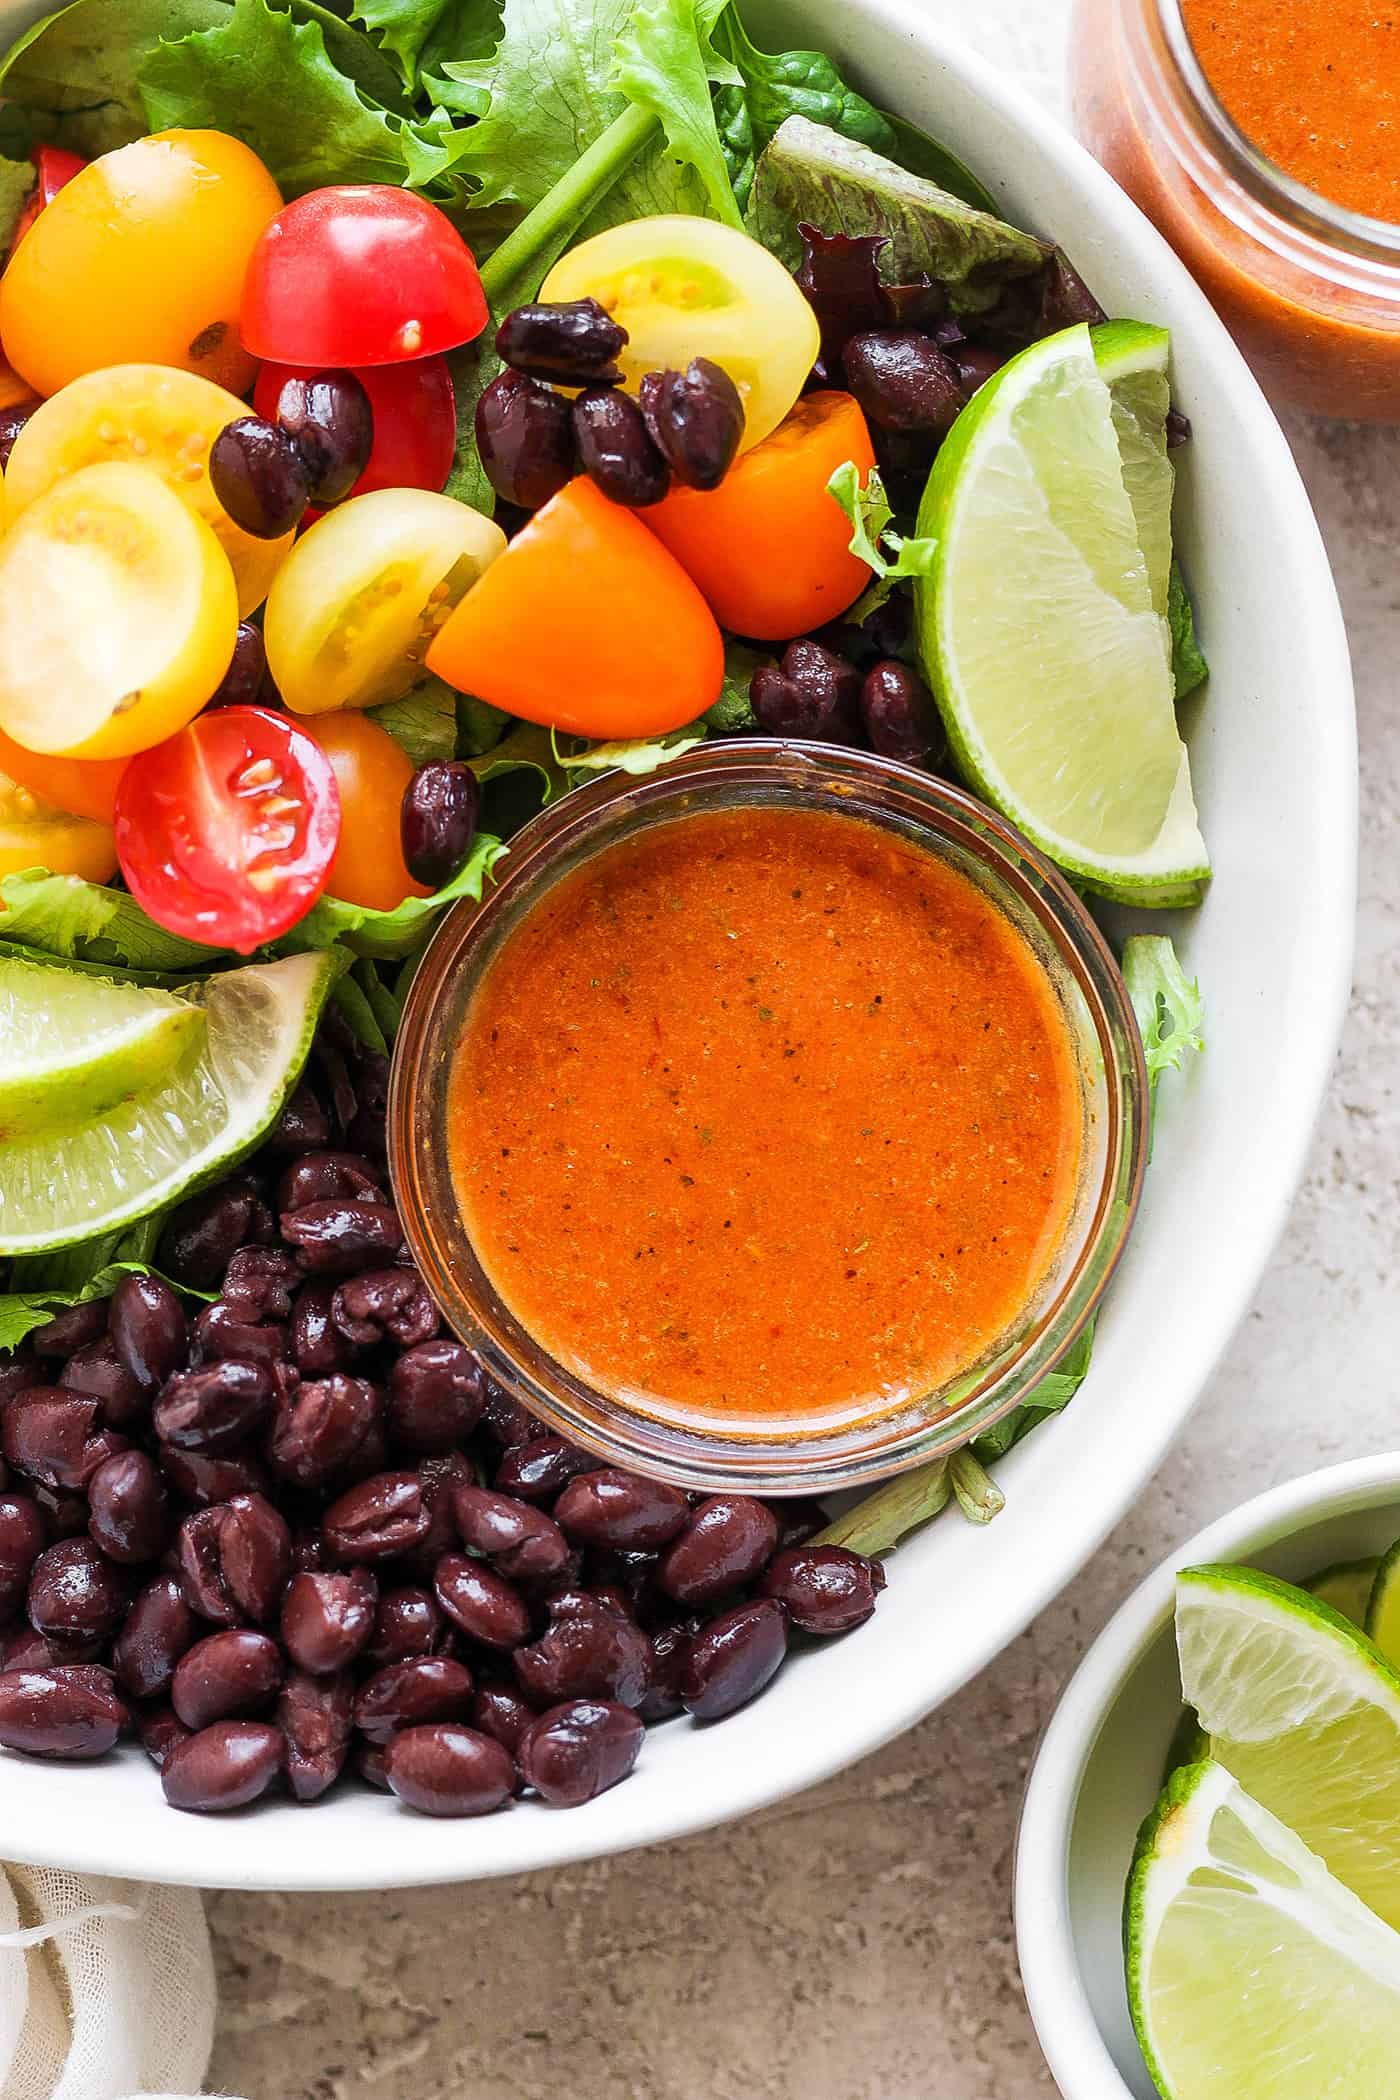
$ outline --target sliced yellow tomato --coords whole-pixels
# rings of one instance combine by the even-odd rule
[[[120,758],[165,740],[192,718],[215,691],[231,659],[239,617],[232,570],[210,528],[149,469],[124,462],[87,467],[61,481],[26,509],[0,541],[0,729],[31,751],[88,759]]]
[[[269,670],[289,710],[304,715],[375,705],[400,696],[422,678],[427,648],[460,599],[507,544],[501,527],[450,497],[421,489],[387,489],[352,498],[326,514],[301,537],[275,578],[265,611],[264,634]]]
[[[117,869],[117,858],[111,826],[58,811],[6,775],[0,773],[0,879],[36,867],[56,874],[77,876],[95,883],[106,883]]]
[[[282,206],[281,194],[262,161],[241,141],[215,130],[171,130],[138,140],[89,163],[52,198],[15,251],[0,283],[0,338],[7,359],[38,394],[51,395],[76,377],[112,365],[140,359],[180,367],[242,392],[251,385],[257,366],[239,340],[238,318],[246,267],[261,232]]]
[[[820,350],[820,335],[815,313],[786,268],[750,236],[715,221],[667,214],[612,227],[574,247],[557,262],[542,284],[540,300],[552,303],[595,297],[628,332],[629,339],[617,359],[627,388],[635,393],[644,373],[663,368],[683,369],[698,354],[722,366],[738,388],[746,410],[742,451],[764,440],[783,419],[799,396]]]
[[[90,464],[129,460],[153,469],[214,532],[232,565],[238,589],[240,613],[245,616],[263,602],[275,572],[291,548],[293,533],[269,542],[243,532],[224,511],[211,486],[207,462],[214,439],[230,421],[249,413],[244,401],[210,381],[157,363],[119,365],[76,379],[38,407],[15,439],[6,475],[7,516],[12,520],[62,478]]]

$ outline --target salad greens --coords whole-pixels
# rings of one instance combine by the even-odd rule
[[[331,183],[383,183],[423,191],[446,209],[476,254],[493,320],[478,339],[451,354],[459,429],[447,494],[489,515],[496,503],[473,438],[476,401],[500,368],[491,342],[500,317],[532,296],[565,248],[602,228],[656,214],[694,214],[748,230],[794,271],[819,316],[828,379],[850,334],[890,326],[940,327],[939,341],[1006,353],[1097,308],[1059,249],[1003,219],[991,191],[940,142],[866,99],[824,52],[757,49],[733,0],[215,0],[73,0],[23,33],[0,59],[0,243],[8,241],[35,174],[24,154],[39,140],[92,156],[172,126],[228,130],[253,147],[288,197]],[[518,823],[583,779],[613,767],[641,774],[715,736],[752,728],[751,675],[778,651],[729,636],[721,694],[697,722],[663,737],[584,745],[520,721],[433,678],[372,713],[415,764],[466,757],[483,785],[485,828],[460,872],[435,893],[380,912],[325,896],[266,955],[335,949],[341,968],[330,998],[358,1040],[382,1054],[394,1041],[405,987],[439,914],[460,896],[479,898]],[[188,983],[241,960],[166,932],[122,889],[34,868],[0,877],[0,943],[15,953],[142,981]],[[821,1536],[876,1553],[953,1501],[979,1522],[995,1514],[1001,1496],[983,1469],[1070,1400],[1090,1367],[1092,1323],[1029,1401],[955,1457],[890,1481]],[[0,1302],[0,1350],[12,1348],[57,1308],[109,1293],[123,1274],[151,1265],[162,1221],[156,1214],[121,1232],[11,1264]],[[859,626],[932,569],[935,541],[917,536],[902,504],[905,462],[894,445],[885,475],[842,464],[828,484],[873,581],[845,619]],[[1129,938],[1123,966],[1145,1043],[1151,1087],[1202,1047],[1201,1000],[1166,935]],[[1173,562],[1167,613],[1178,698],[1206,677],[1185,580]]]

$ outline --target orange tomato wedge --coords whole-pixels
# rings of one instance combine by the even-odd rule
[[[716,621],[690,578],[634,513],[609,501],[586,477],[576,478],[541,508],[467,592],[427,650],[427,667],[446,682],[527,720],[590,738],[633,740],[662,733],[694,721],[718,697],[723,675],[723,643]]]
[[[771,437],[738,458],[718,488],[709,493],[676,486],[661,503],[638,514],[698,586],[720,623],[732,632],[762,640],[788,640],[837,617],[853,603],[872,579],[868,566],[849,551],[851,526],[826,488],[833,471],[853,459],[863,480],[876,461],[868,428],[858,403],[845,392],[821,391],[802,397]]]
[[[110,826],[113,820],[117,784],[128,759],[76,760],[32,752],[0,730],[0,772],[54,809]]]

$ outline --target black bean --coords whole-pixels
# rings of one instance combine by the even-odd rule
[[[200,1507],[225,1502],[237,1493],[261,1493],[267,1490],[268,1480],[259,1463],[246,1452],[221,1456],[181,1450],[162,1445],[157,1454],[161,1469],[174,1492],[184,1501]]]
[[[165,1546],[170,1528],[168,1504],[163,1482],[153,1460],[144,1451],[132,1450],[113,1455],[100,1466],[88,1484],[90,1535],[108,1558],[122,1565],[138,1565],[158,1558]]]
[[[485,1399],[481,1424],[494,1441],[504,1449],[539,1441],[546,1436],[545,1426],[514,1397],[483,1372]]]
[[[592,382],[614,383],[622,377],[614,362],[628,339],[627,332],[595,298],[585,298],[578,301],[521,305],[506,315],[496,334],[496,350],[505,364],[536,379],[580,386]]]
[[[965,404],[957,367],[931,336],[914,331],[876,332],[851,336],[843,350],[843,364],[848,387],[871,423],[886,431],[947,433]]]
[[[405,863],[414,880],[437,890],[461,869],[471,851],[479,820],[481,789],[475,771],[463,760],[435,761],[418,767],[403,794],[400,816],[400,840]]]
[[[283,1681],[283,1657],[277,1643],[266,1635],[248,1628],[222,1630],[199,1639],[183,1654],[175,1669],[171,1686],[171,1705],[184,1725],[196,1731],[224,1719],[259,1714],[271,1703]]]
[[[451,1722],[404,1729],[386,1747],[384,1769],[391,1789],[409,1806],[425,1814],[453,1817],[486,1814],[502,1806],[512,1795],[516,1778],[513,1758],[497,1740],[474,1730]]]
[[[779,666],[762,665],[753,672],[750,683],[750,699],[758,726],[768,734],[814,741],[856,742],[859,734],[860,675],[853,665],[812,640],[799,640],[788,645]]]
[[[230,1260],[223,1278],[222,1298],[234,1316],[247,1323],[287,1320],[291,1314],[291,1292],[301,1281],[300,1265],[284,1250],[272,1247],[248,1246],[239,1249]]]
[[[662,1589],[679,1603],[690,1604],[710,1602],[755,1580],[775,1550],[778,1542],[778,1518],[767,1505],[743,1495],[724,1495],[708,1498],[691,1514],[686,1528],[667,1548],[660,1561],[656,1577]]]
[[[396,1360],[390,1375],[388,1394],[388,1424],[391,1432],[410,1449],[428,1453],[449,1451],[462,1443],[480,1421],[485,1403],[485,1381],[478,1360],[463,1344],[444,1338],[423,1341],[408,1349]]]
[[[100,1300],[94,1300],[65,1309],[30,1332],[28,1346],[39,1356],[67,1357],[106,1334],[108,1326],[108,1304]]]
[[[652,1654],[651,1676],[648,1689],[637,1711],[646,1725],[653,1725],[682,1711],[684,1706],[680,1686],[690,1642],[699,1627],[698,1620],[683,1624],[675,1623],[659,1628],[650,1635]]]
[[[27,1614],[36,1632],[56,1640],[98,1641],[115,1632],[124,1614],[126,1599],[115,1569],[89,1538],[67,1538],[45,1549],[33,1563],[27,1594]]]
[[[313,1203],[281,1216],[282,1236],[296,1248],[303,1267],[312,1273],[346,1275],[379,1264],[398,1253],[403,1237],[398,1215],[391,1205],[361,1200],[338,1200]]]
[[[278,1212],[293,1212],[315,1204],[334,1203],[345,1199],[384,1203],[384,1176],[365,1155],[346,1151],[325,1150],[309,1152],[291,1162],[281,1176],[277,1191]]]
[[[290,374],[279,387],[273,421],[290,438],[303,469],[311,502],[319,507],[333,506],[348,495],[365,470],[374,445],[374,417],[369,397],[361,381],[349,370],[331,369],[306,377]]]
[[[400,1556],[422,1541],[431,1520],[419,1476],[408,1472],[382,1472],[356,1484],[327,1508],[323,1522],[327,1541],[334,1556],[343,1563],[352,1564]]]
[[[684,1491],[667,1484],[611,1466],[579,1474],[564,1488],[554,1506],[554,1519],[568,1538],[578,1544],[628,1551],[655,1551],[677,1536],[689,1519],[690,1507]]]
[[[342,1474],[369,1445],[381,1421],[381,1399],[377,1388],[368,1381],[339,1372],[325,1379],[301,1384],[278,1412],[268,1444],[269,1460],[276,1474],[303,1487],[319,1486]]]
[[[162,1442],[175,1448],[217,1456],[237,1447],[266,1419],[273,1407],[275,1388],[268,1364],[231,1358],[171,1376],[161,1390],[153,1410],[153,1427]]]
[[[403,1263],[386,1268],[366,1271],[336,1287],[331,1315],[340,1332],[358,1347],[368,1347],[389,1338],[406,1348],[429,1341],[438,1331],[441,1317],[417,1270]]]
[[[100,1400],[103,1426],[110,1430],[125,1430],[144,1425],[149,1412],[149,1397],[120,1357],[111,1338],[107,1336],[75,1352],[63,1367],[58,1381],[62,1388],[88,1394]]]
[[[786,1617],[780,1605],[768,1598],[739,1606],[704,1626],[688,1644],[679,1680],[683,1704],[699,1721],[712,1721],[727,1716],[762,1690],[780,1667],[787,1651]]]
[[[58,1667],[40,1670],[7,1670],[0,1674],[0,1745],[29,1754],[62,1759],[83,1759],[102,1755],[113,1747],[129,1720],[126,1708],[105,1672]]]
[[[362,1684],[355,1700],[354,1723],[369,1740],[384,1744],[401,1728],[437,1721],[466,1720],[470,1712],[474,1686],[471,1671],[463,1664],[446,1656],[430,1656],[402,1660],[385,1666]]]
[[[495,1474],[494,1484],[499,1491],[526,1501],[540,1503],[553,1500],[576,1474],[595,1469],[596,1458],[554,1435],[544,1434],[522,1444],[511,1444],[504,1453]]]
[[[117,1354],[137,1383],[148,1392],[158,1387],[184,1363],[187,1334],[187,1319],[177,1294],[163,1278],[149,1274],[124,1277],[110,1299],[110,1337]]]
[[[211,1505],[194,1512],[183,1521],[177,1534],[175,1559],[182,1592],[189,1606],[202,1617],[223,1625],[237,1624],[241,1614],[227,1587],[222,1567],[221,1538],[224,1510],[221,1505]]]
[[[195,1319],[192,1340],[192,1355],[196,1365],[234,1358],[268,1364],[286,1359],[290,1340],[283,1326],[278,1322],[250,1323],[239,1318],[234,1307],[222,1300],[204,1307]]]
[[[231,420],[214,439],[209,456],[210,486],[225,511],[245,531],[258,538],[277,539],[294,529],[304,515],[310,495],[307,473],[296,444],[276,425],[253,414]]]
[[[579,395],[572,408],[574,436],[580,465],[597,487],[612,501],[630,508],[644,508],[657,504],[668,494],[672,470],[652,437],[638,403],[615,387],[593,386]]]
[[[745,418],[742,397],[732,379],[722,368],[703,356],[690,361],[684,374],[671,370],[646,374],[640,389],[641,407],[652,438],[679,483],[702,491],[716,488],[734,460],[743,437]]]
[[[430,1590],[414,1586],[405,1586],[384,1593],[379,1600],[366,1660],[377,1666],[414,1656],[436,1653],[446,1647],[452,1637],[450,1625]]]
[[[831,1635],[845,1633],[865,1622],[875,1611],[878,1594],[885,1588],[885,1578],[880,1563],[835,1545],[801,1545],[779,1552],[766,1571],[761,1585],[762,1593],[783,1605],[792,1624],[810,1634]]]
[[[223,1719],[169,1747],[160,1773],[166,1800],[175,1808],[201,1812],[219,1812],[244,1806],[265,1792],[281,1766],[284,1743],[280,1729],[263,1722]]]
[[[958,374],[959,382],[964,398],[968,399],[1006,363],[1009,353],[984,346],[965,342],[953,346],[949,354]]]
[[[34,1562],[46,1544],[47,1534],[40,1507],[32,1497],[19,1493],[0,1494],[0,1625],[4,1625],[22,1607]]]
[[[518,1648],[512,1660],[522,1689],[533,1704],[543,1708],[574,1697],[615,1700],[630,1708],[640,1704],[650,1684],[652,1661],[650,1641],[630,1617],[592,1596],[583,1600],[583,1609],[572,1606],[561,1615],[557,1599],[551,1605],[551,1623],[543,1636],[531,1646]]]
[[[217,1287],[233,1255],[250,1236],[262,1207],[253,1188],[245,1183],[231,1181],[192,1197],[176,1207],[167,1223],[160,1244],[160,1265],[178,1282],[198,1291]]]
[[[290,1658],[302,1670],[315,1675],[331,1674],[346,1668],[366,1646],[375,1627],[378,1585],[368,1570],[356,1568],[345,1571],[305,1571],[297,1573],[288,1584],[281,1605],[280,1634]]]
[[[517,1691],[503,1684],[490,1684],[479,1687],[474,1697],[470,1715],[471,1725],[483,1733],[492,1736],[514,1755],[525,1732],[536,1719],[535,1711]]]
[[[205,711],[216,708],[252,705],[262,697],[267,680],[266,656],[262,630],[254,621],[245,619],[240,621],[236,630],[232,657],[221,681],[205,705]]]
[[[948,743],[937,708],[924,681],[908,666],[894,659],[880,662],[865,675],[860,692],[860,712],[871,747],[883,756],[936,770],[947,763]]]
[[[297,1153],[328,1146],[331,1134],[330,1122],[324,1106],[311,1087],[303,1081],[296,1086],[287,1101],[276,1124],[263,1142],[268,1151]]]
[[[330,1282],[309,1282],[298,1294],[293,1307],[290,1331],[290,1345],[293,1358],[303,1379],[314,1380],[345,1369],[353,1359],[355,1350],[335,1326],[332,1311],[336,1286]]]
[[[446,1614],[472,1639],[496,1650],[512,1650],[530,1638],[530,1615],[525,1602],[513,1585],[486,1563],[451,1553],[440,1558],[434,1575],[437,1600]]]
[[[140,1715],[137,1722],[137,1733],[141,1746],[158,1770],[162,1769],[167,1758],[176,1745],[188,1739],[191,1734],[167,1706],[148,1710]]]
[[[566,486],[576,470],[571,404],[553,390],[519,373],[507,370],[484,389],[476,406],[474,422],[478,453],[484,470],[496,494],[506,502],[535,511]]]
[[[453,1497],[454,1517],[464,1545],[491,1561],[498,1571],[514,1581],[534,1582],[559,1575],[569,1561],[569,1547],[560,1526],[540,1509],[473,1484],[457,1487]]]
[[[235,1494],[219,1512],[217,1550],[224,1589],[234,1605],[245,1616],[258,1624],[270,1621],[278,1609],[291,1567],[291,1534],[285,1519],[264,1495],[255,1492]]]
[[[636,1763],[645,1729],[635,1713],[619,1702],[576,1699],[557,1705],[539,1716],[522,1737],[517,1754],[521,1776],[545,1800],[555,1807],[575,1807],[591,1800],[628,1776]]]
[[[286,1678],[274,1716],[284,1739],[283,1772],[294,1800],[304,1803],[318,1799],[332,1785],[344,1766],[351,1742],[354,1687],[348,1672],[318,1677],[296,1669]]]
[[[199,1624],[185,1597],[179,1578],[171,1574],[160,1574],[141,1590],[132,1604],[114,1644],[113,1661],[118,1683],[134,1698],[145,1701],[167,1695],[177,1662],[199,1635]]]
[[[100,1426],[102,1407],[97,1397],[57,1387],[33,1386],[7,1404],[3,1420],[3,1456],[16,1471],[55,1489],[83,1489],[104,1461],[122,1447],[125,1440]]]

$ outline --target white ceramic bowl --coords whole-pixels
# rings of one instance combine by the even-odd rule
[[[1098,1638],[1074,1676],[1044,1736],[1028,1789],[1017,1845],[1015,1908],[1022,1980],[1042,2048],[1064,2100],[1156,2100],[1134,2036],[1126,1996],[1121,1936],[1123,1895],[1137,1831],[1156,1799],[1182,1702],[1174,1634],[1174,1583],[1180,1567],[1239,1561],[1300,1584],[1334,1562],[1380,1554],[1400,1536],[1400,1451],[1320,1470],[1271,1490],[1221,1518],[1171,1555],[1128,1599]]]
[[[960,49],[918,0],[762,0],[752,25],[769,47],[819,46],[880,102],[925,125],[978,170],[1015,219],[1059,238],[1110,311],[1171,326],[1176,397],[1196,431],[1180,460],[1179,538],[1214,676],[1189,725],[1195,781],[1217,876],[1205,908],[1173,925],[1209,999],[1209,1054],[1185,1086],[1164,1089],[1145,1204],[1101,1321],[1093,1373],[1064,1418],[1026,1441],[999,1471],[1009,1506],[989,1532],[947,1516],[897,1554],[879,1613],[859,1634],[799,1659],[756,1704],[712,1731],[677,1722],[653,1734],[631,1779],[582,1810],[558,1814],[534,1803],[481,1821],[442,1824],[415,1817],[379,1796],[347,1788],[309,1813],[285,1804],[230,1818],[198,1819],[171,1813],[139,1751],[86,1771],[11,1760],[0,1763],[0,1855],[209,1886],[316,1888],[410,1885],[516,1872],[676,1836],[736,1816],[821,1779],[906,1728],[957,1690],[1023,1628],[1084,1562],[1156,1467],[1243,1312],[1285,1218],[1336,1045],[1349,981],[1355,875],[1355,746],[1348,653],[1326,556],[1285,441],[1247,369],[1193,281],[1154,230],[1069,135],[1001,74]]]

